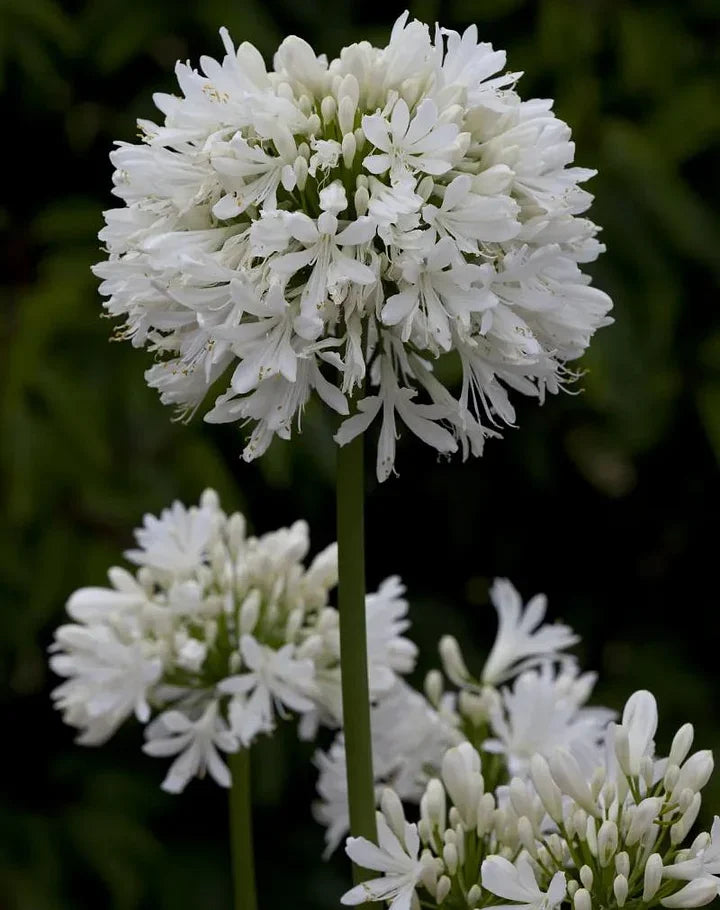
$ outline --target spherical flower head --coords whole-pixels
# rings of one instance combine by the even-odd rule
[[[311,543],[305,521],[258,537],[248,535],[242,514],[225,515],[214,491],[205,491],[198,506],[187,507],[177,501],[159,516],[145,515],[144,526],[136,531],[137,548],[125,554],[137,568],[135,575],[117,566],[109,571],[110,588],[81,588],[70,597],[67,608],[71,621],[57,630],[49,664],[64,680],[52,695],[66,722],[80,731],[79,742],[100,745],[132,714],[146,727],[145,751],[152,756],[177,756],[163,784],[169,792],[180,792],[191,777],[209,773],[221,786],[229,785],[229,773],[219,754],[249,747],[258,736],[272,732],[281,718],[301,716],[304,735],[315,732],[320,722],[335,728],[342,722],[338,615],[329,598],[337,582],[337,552],[334,544],[316,556],[309,566],[303,564]],[[401,633],[409,626],[403,585],[393,577],[366,600],[369,625],[368,657],[371,694],[375,699],[396,685],[398,675],[414,669],[415,648]]]
[[[572,377],[566,364],[583,354],[596,328],[607,324],[611,302],[580,269],[602,251],[594,224],[581,216],[593,198],[580,187],[594,172],[571,166],[575,151],[568,127],[553,114],[551,101],[522,101],[515,89],[518,74],[502,73],[506,55],[479,41],[475,26],[461,34],[436,27],[434,31],[404,15],[396,22],[386,48],[352,44],[329,63],[296,36],[282,41],[270,71],[253,45],[234,46],[223,28],[226,56],[219,62],[203,57],[201,72],[178,63],[179,95],[155,95],[164,122],[140,121],[141,144],[120,143],[113,153],[114,191],[125,207],[109,210],[100,235],[109,257],[95,267],[109,314],[125,319],[119,335],[156,353],[146,380],[187,416],[199,408],[217,379],[226,387],[204,416],[210,422],[240,422],[254,427],[243,454],[247,461],[262,454],[275,436],[287,439],[312,395],[346,418],[335,437],[342,446],[380,419],[376,474],[383,481],[393,470],[398,421],[441,453],[481,454],[485,438],[515,419],[508,388],[542,400]],[[459,360],[463,382],[455,395],[433,374],[434,361],[445,355]]]

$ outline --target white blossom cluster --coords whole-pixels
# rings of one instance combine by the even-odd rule
[[[65,679],[52,695],[66,722],[80,730],[79,743],[101,745],[131,714],[146,725],[144,751],[153,756],[176,756],[164,782],[164,789],[179,793],[193,776],[208,772],[221,786],[229,785],[229,772],[220,754],[249,747],[257,736],[272,732],[278,717],[300,714],[300,735],[311,739],[320,723],[335,727],[342,723],[339,617],[328,598],[337,581],[337,546],[328,547],[306,568],[303,561],[309,549],[309,532],[304,521],[259,537],[248,536],[243,515],[223,513],[216,494],[208,489],[195,508],[176,502],[158,517],[148,515],[136,535],[138,548],[125,553],[137,572],[115,567],[109,571],[110,588],[81,588],[70,597],[66,608],[72,622],[57,629],[50,662],[53,670]],[[394,688],[398,675],[412,671],[417,648],[402,635],[409,624],[403,585],[392,577],[367,599],[369,681],[373,699]]]
[[[701,833],[688,844],[688,835],[698,816],[702,790],[714,770],[712,754],[705,749],[692,753],[693,727],[687,723],[677,732],[667,758],[657,759],[653,742],[658,720],[655,698],[648,691],[638,691],[627,701],[620,724],[610,723],[605,730],[604,747],[590,770],[567,748],[559,744],[547,760],[540,752],[530,758],[528,778],[515,776],[499,787],[477,749],[467,741],[451,748],[444,755],[438,775],[429,781],[421,798],[418,822],[407,822],[398,794],[385,789],[378,815],[378,846],[362,838],[348,838],[346,852],[357,864],[382,874],[344,894],[343,904],[354,905],[370,900],[387,900],[393,910],[441,906],[450,910],[484,907],[521,907],[527,910],[551,910],[562,905],[578,910],[651,907],[686,908],[705,906],[720,894],[720,819],[716,816],[710,833]]]
[[[524,608],[519,593],[507,579],[496,579],[489,593],[499,619],[497,636],[477,681],[468,672],[457,641],[449,636],[442,637],[439,648],[446,674],[457,690],[445,690],[441,672],[432,670],[425,680],[425,697],[400,680],[373,708],[371,716],[377,800],[388,786],[405,802],[419,802],[429,779],[439,772],[446,749],[467,740],[479,750],[498,781],[514,775],[528,779],[532,755],[550,756],[558,745],[566,748],[589,774],[600,757],[606,728],[615,713],[605,708],[585,706],[597,677],[592,673],[581,674],[573,657],[563,651],[579,640],[569,627],[562,624],[544,624],[546,598],[538,594]],[[315,817],[326,826],[327,853],[334,851],[348,830],[347,792],[345,780],[345,756],[341,733],[329,751],[315,756],[320,772]]]
[[[593,197],[580,186],[595,172],[573,166],[574,146],[568,126],[553,114],[551,100],[521,100],[515,89],[519,73],[503,73],[506,54],[479,40],[474,25],[461,34],[436,26],[434,31],[405,14],[398,20],[384,49],[362,42],[347,47],[330,63],[297,36],[282,41],[269,72],[259,52],[247,42],[235,49],[225,29],[221,32],[226,52],[221,62],[202,57],[201,72],[179,63],[176,72],[181,94],[154,96],[164,122],[139,121],[140,144],[120,143],[112,154],[115,193],[125,205],[105,212],[106,224],[100,235],[109,257],[95,267],[108,313],[125,321],[119,335],[156,353],[146,381],[184,414],[194,413],[217,380],[223,387],[205,419],[254,425],[243,456],[249,460],[263,453],[275,435],[286,439],[312,393],[345,418],[335,438],[343,445],[381,418],[376,474],[384,480],[393,469],[398,421],[441,453],[481,454],[485,438],[516,419],[508,389],[542,399],[574,376],[565,365],[582,355],[596,329],[609,323],[610,301],[580,269],[602,251],[595,224],[583,216]],[[433,373],[435,359],[453,353],[463,377],[456,398]]]

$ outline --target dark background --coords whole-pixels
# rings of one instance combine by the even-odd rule
[[[275,445],[258,464],[242,464],[238,429],[175,424],[141,378],[149,358],[127,345],[111,344],[89,265],[101,257],[96,238],[103,208],[111,206],[109,152],[113,139],[133,139],[135,117],[153,117],[152,90],[172,91],[174,60],[222,54],[216,28],[225,23],[237,42],[250,39],[269,57],[285,33],[296,32],[330,55],[361,36],[382,44],[403,4],[314,3],[207,0],[178,4],[172,0],[0,0],[0,71],[5,159],[0,209],[2,306],[0,310],[0,600],[0,704],[4,771],[0,777],[0,910],[145,910],[212,910],[229,907],[224,793],[210,782],[194,782],[180,799],[159,790],[166,763],[140,754],[141,731],[132,723],[102,750],[81,749],[50,708],[46,649],[68,594],[79,585],[103,583],[106,568],[118,561],[144,511],[156,512],[176,497],[192,503],[207,484],[217,487],[227,508],[245,509],[258,533],[305,516],[318,549],[334,538],[333,451],[327,414],[309,410],[303,437]],[[405,438],[399,445],[398,475],[379,488],[368,471],[368,584],[398,572],[408,584],[423,670],[434,664],[436,637],[445,630],[459,634],[471,664],[489,646],[495,625],[486,590],[493,575],[509,575],[526,596],[544,589],[554,618],[564,617],[583,635],[582,660],[603,674],[596,698],[618,708],[634,688],[650,687],[660,699],[663,746],[682,720],[694,721],[699,745],[720,747],[717,586],[718,458],[720,454],[720,330],[716,316],[720,273],[720,125],[719,8],[714,0],[542,0],[449,0],[414,4],[416,16],[459,28],[477,21],[483,38],[509,50],[509,68],[524,71],[521,94],[556,97],[556,110],[575,130],[578,164],[598,167],[593,218],[603,226],[608,252],[593,269],[597,283],[614,297],[616,325],[600,332],[584,362],[583,393],[519,406],[519,426],[472,463],[438,461],[431,450]],[[258,747],[255,776],[261,906],[336,907],[346,881],[345,862],[320,863],[322,832],[309,815],[314,782],[310,753],[287,727]],[[708,788],[704,819],[720,806],[720,784]]]

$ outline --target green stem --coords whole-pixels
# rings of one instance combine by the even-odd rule
[[[248,749],[241,748],[238,752],[227,756],[232,778],[230,793],[230,825],[234,896],[234,910],[256,910],[257,905],[253,851],[251,785],[250,770],[250,753]]]
[[[350,823],[351,835],[377,842],[372,761],[365,605],[364,526],[363,512],[364,494],[363,438],[362,433],[348,444],[337,449],[337,539],[338,543],[340,638],[342,678],[342,695]],[[356,883],[377,874],[354,868]]]

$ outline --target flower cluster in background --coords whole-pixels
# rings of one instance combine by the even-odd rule
[[[467,741],[446,751],[438,774],[429,781],[421,798],[418,823],[407,822],[398,794],[388,788],[382,795],[378,821],[379,845],[350,836],[345,850],[356,863],[382,874],[344,894],[343,903],[353,905],[370,900],[388,900],[392,910],[441,906],[450,910],[491,906],[552,910],[564,902],[576,909],[642,907],[691,908],[709,904],[720,892],[720,818],[716,817],[710,833],[703,832],[690,842],[688,836],[698,816],[702,791],[713,771],[713,755],[705,749],[692,753],[693,727],[687,723],[676,733],[668,758],[656,758],[653,740],[658,720],[655,698],[647,691],[638,691],[627,701],[620,724],[609,723],[593,765],[587,767],[570,749],[559,744],[547,760],[539,751],[531,757],[527,777],[513,776],[501,785],[473,745]]]
[[[192,776],[208,772],[221,786],[229,785],[229,772],[220,754],[248,747],[258,735],[272,732],[278,717],[300,715],[300,735],[311,739],[321,723],[335,728],[342,723],[338,614],[328,601],[337,580],[336,545],[327,548],[306,568],[303,561],[309,549],[309,532],[304,522],[258,537],[248,536],[242,514],[225,515],[213,490],[204,492],[199,505],[188,508],[177,502],[158,517],[148,515],[136,535],[138,547],[125,555],[139,568],[134,574],[117,566],[109,571],[110,588],[81,588],[71,596],[66,607],[72,622],[57,629],[50,667],[65,680],[52,694],[67,723],[81,730],[78,741],[89,746],[104,743],[131,714],[146,726],[144,751],[153,756],[176,756],[163,785],[170,792],[181,791]],[[402,635],[409,624],[403,586],[393,577],[367,598],[369,678],[373,699],[394,688],[398,676],[414,668],[416,647]]]
[[[363,42],[347,47],[330,63],[295,36],[279,46],[270,72],[252,44],[235,47],[223,29],[226,56],[220,62],[204,57],[201,72],[179,63],[176,72],[182,95],[155,95],[164,122],[140,121],[141,144],[119,143],[113,154],[115,192],[125,206],[108,211],[101,238],[110,255],[96,267],[109,314],[126,320],[119,334],[155,352],[157,359],[146,378],[167,403],[193,414],[217,379],[225,387],[205,417],[212,422],[240,421],[254,426],[243,457],[262,455],[275,435],[288,438],[313,392],[346,419],[335,437],[343,445],[381,418],[376,474],[384,480],[393,469],[398,421],[441,453],[481,454],[485,438],[516,419],[508,389],[541,399],[573,377],[566,364],[582,355],[596,329],[607,324],[611,302],[580,269],[602,251],[595,224],[582,216],[593,198],[581,186],[594,172],[571,166],[575,154],[569,128],[553,114],[550,100],[522,101],[515,89],[518,73],[502,73],[506,55],[479,41],[475,26],[461,34],[409,20],[406,14],[397,21],[385,49]],[[432,370],[436,358],[452,352],[461,364],[462,384],[456,398]],[[357,414],[349,415],[349,397],[358,394]]]

